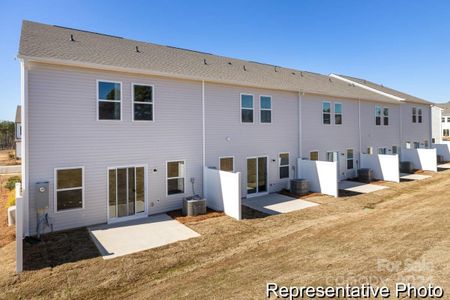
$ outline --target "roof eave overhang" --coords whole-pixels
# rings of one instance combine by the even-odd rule
[[[136,74],[141,74],[151,76],[155,76],[173,78],[195,81],[203,81],[213,83],[225,84],[241,86],[276,90],[294,92],[298,92],[307,95],[332,97],[355,100],[372,101],[381,101],[375,97],[373,98],[349,97],[339,96],[331,94],[320,93],[313,91],[307,91],[303,89],[299,89],[295,90],[291,89],[281,89],[276,87],[264,86],[248,84],[244,84],[241,82],[222,80],[214,80],[203,78],[199,76],[184,75],[158,71],[116,66],[107,65],[88,62],[84,62],[51,58],[45,58],[18,54],[18,58],[24,61],[58,65],[102,70]],[[385,102],[390,102],[386,100]]]

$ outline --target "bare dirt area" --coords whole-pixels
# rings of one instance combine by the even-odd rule
[[[20,160],[10,157],[14,154],[14,150],[0,150],[0,166],[19,165],[20,165]]]
[[[7,194],[9,191],[4,186],[7,179],[11,176],[0,176],[0,248],[10,243],[15,241],[15,226],[9,227],[7,225]]]
[[[386,284],[391,287],[398,281],[406,279],[413,284],[421,284],[423,280],[441,286],[450,294],[450,187],[450,171],[439,172],[426,180],[389,184],[390,188],[373,193],[332,199],[325,196],[322,205],[286,214],[270,216],[261,216],[238,222],[224,215],[200,220],[190,220],[186,224],[202,236],[111,260],[104,260],[100,257],[82,258],[65,263],[47,266],[15,275],[11,261],[13,248],[11,243],[0,249],[0,298],[145,299],[232,299],[263,299],[266,282],[275,282],[281,285],[311,286],[352,284],[359,285],[367,281],[377,286]]]

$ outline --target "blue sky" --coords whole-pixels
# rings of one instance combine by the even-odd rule
[[[381,0],[373,1],[351,0],[332,1],[328,0],[290,1],[140,1],[11,1],[0,2],[0,80],[2,87],[0,98],[0,119],[13,120],[15,107],[20,101],[20,73],[19,63],[15,58],[17,53],[21,23],[23,19],[99,32],[166,45],[170,45],[223,55],[327,74],[338,73],[362,77],[435,102],[450,102],[450,1],[399,1]]]

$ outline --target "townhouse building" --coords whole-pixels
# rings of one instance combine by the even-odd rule
[[[203,166],[242,173],[241,197],[251,197],[288,188],[290,179],[296,178],[297,158],[337,161],[341,180],[355,176],[361,153],[395,154],[408,147],[429,147],[431,140],[431,105],[424,100],[341,76],[328,76],[315,73],[219,56],[201,52],[129,40],[119,37],[25,21],[22,30],[19,53],[22,72],[22,91],[21,116],[23,127],[22,152],[23,195],[26,204],[27,234],[36,233],[40,215],[46,214],[51,226],[45,230],[60,230],[102,223],[113,223],[181,208],[183,197],[203,193]],[[48,185],[48,201],[42,205],[42,182]]]

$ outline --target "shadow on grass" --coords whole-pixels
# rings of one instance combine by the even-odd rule
[[[254,209],[244,205],[242,205],[242,209],[241,211],[242,215],[242,219],[255,219],[264,218],[270,215]]]
[[[341,190],[338,190],[338,197],[350,197],[360,195],[364,193],[362,193],[353,191],[343,190],[339,189]]]
[[[40,242],[33,239],[26,239],[23,244],[24,266],[24,270],[36,270],[50,267],[50,268],[67,263],[75,262],[100,256],[100,254],[90,237],[87,228],[81,228],[73,230],[42,235]]]

